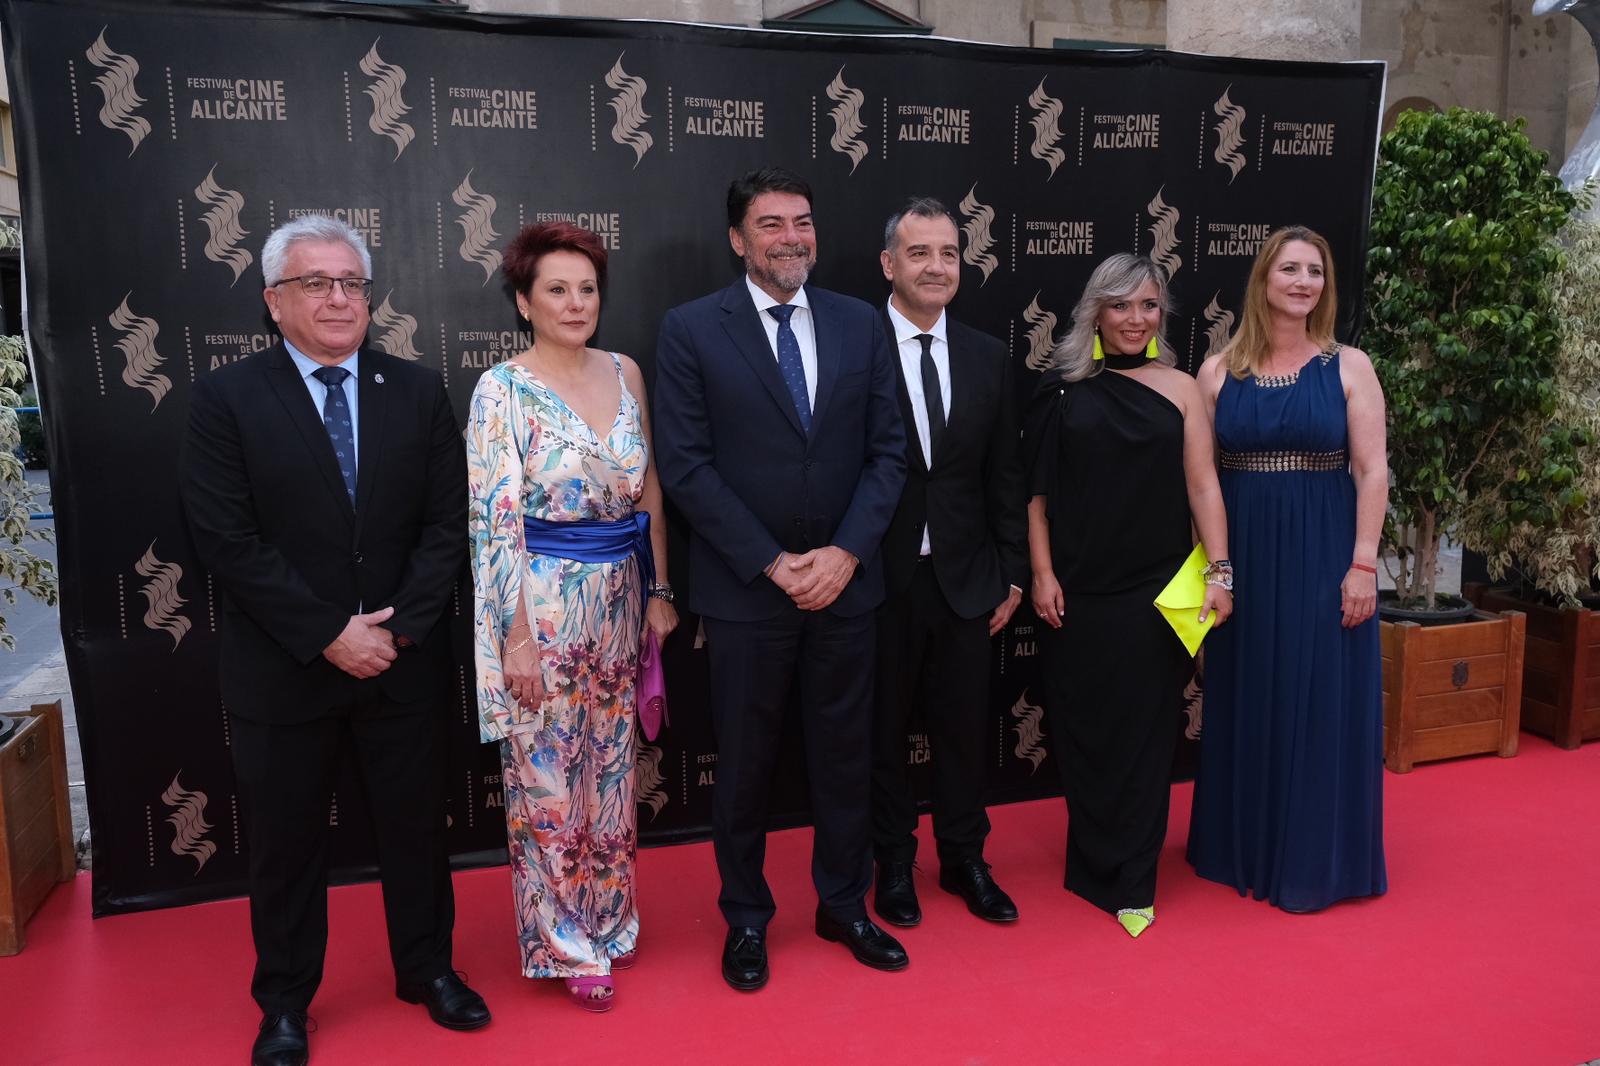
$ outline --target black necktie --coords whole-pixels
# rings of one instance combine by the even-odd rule
[[[928,333],[916,335],[922,349],[920,364],[923,394],[929,426],[929,465],[932,466],[932,456],[936,455],[946,426],[940,379],[932,356],[931,347],[934,338]]]
[[[324,366],[314,370],[313,375],[328,389],[323,412],[324,420],[350,500],[354,504],[356,477],[356,461],[351,414],[342,386],[349,373],[345,368]]]

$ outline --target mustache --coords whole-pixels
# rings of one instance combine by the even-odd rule
[[[809,251],[805,245],[800,244],[789,246],[774,246],[770,248],[767,254],[770,258],[781,255],[794,255],[809,256]]]

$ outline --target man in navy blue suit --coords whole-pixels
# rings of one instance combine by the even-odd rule
[[[722,886],[719,903],[729,928],[723,951],[723,977],[736,989],[755,990],[767,982],[766,927],[776,909],[763,872],[770,784],[779,758],[783,715],[797,680],[814,827],[813,878],[819,898],[815,929],[822,938],[845,944],[859,962],[883,970],[902,970],[909,962],[902,946],[868,919],[863,901],[871,880],[869,810],[875,611],[885,594],[878,549],[895,509],[905,477],[905,435],[896,397],[894,354],[877,311],[860,301],[805,284],[817,255],[810,186],[789,171],[767,167],[734,180],[728,192],[729,240],[747,272],[726,289],[672,309],[662,322],[656,353],[656,446],[662,483],[691,525],[689,608],[702,616],[710,659],[712,715],[719,751],[713,799],[713,839]]]

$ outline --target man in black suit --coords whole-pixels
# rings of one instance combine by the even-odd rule
[[[200,556],[224,598],[219,668],[249,855],[252,934],[258,955],[251,990],[264,1015],[251,1055],[254,1066],[280,1066],[307,1061],[306,1012],[320,981],[327,936],[326,897],[330,802],[344,746],[354,749],[375,824],[390,948],[399,998],[425,1004],[434,1021],[452,1029],[476,1029],[490,1021],[484,1002],[451,969],[453,898],[445,845],[444,738],[450,651],[444,609],[465,560],[466,477],[463,443],[438,373],[363,346],[372,284],[370,256],[356,230],[327,216],[307,216],[274,230],[263,249],[264,297],[283,342],[196,382],[181,473],[183,499]]]
[[[884,593],[878,551],[904,478],[904,435],[894,395],[893,358],[877,312],[857,300],[805,285],[817,251],[809,186],[791,172],[773,168],[750,172],[729,186],[729,240],[746,273],[728,288],[671,310],[662,323],[657,349],[656,442],[662,482],[691,525],[689,606],[702,616],[711,668],[711,709],[719,750],[713,798],[713,839],[722,886],[719,902],[729,928],[723,951],[723,977],[735,988],[754,991],[767,981],[766,928],[775,908],[763,871],[770,783],[779,758],[782,718],[796,680],[815,831],[812,870],[819,901],[815,924],[819,937],[844,943],[861,963],[889,971],[908,965],[903,948],[867,918],[864,900],[871,881],[869,798],[873,613]]]
[[[1007,624],[1019,603],[1028,571],[1025,504],[1009,361],[1001,342],[950,319],[944,311],[959,289],[960,261],[956,222],[942,202],[917,197],[888,220],[880,265],[893,290],[883,313],[887,331],[897,349],[898,399],[907,428],[908,478],[883,545],[887,598],[878,613],[877,677],[872,785],[872,822],[878,873],[874,904],[878,915],[895,926],[916,926],[922,918],[912,878],[917,814],[908,774],[907,729],[917,695],[932,749],[933,821],[943,890],[959,895],[973,914],[996,923],[1016,920],[1017,908],[991,877],[982,852],[989,825],[982,799],[986,755],[991,749],[990,638]]]

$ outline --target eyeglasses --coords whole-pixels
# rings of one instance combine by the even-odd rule
[[[323,275],[309,274],[300,276],[284,278],[274,284],[274,287],[291,282],[297,282],[302,292],[308,297],[315,299],[323,299],[329,296],[335,283],[339,285],[347,299],[364,302],[369,300],[373,285],[373,279],[352,277],[331,278]]]

